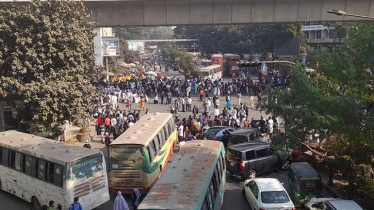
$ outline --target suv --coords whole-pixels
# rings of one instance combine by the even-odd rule
[[[276,153],[275,150],[270,148],[270,144],[263,142],[250,142],[234,145],[229,147],[226,154],[226,164],[227,172],[233,176],[239,179],[255,178],[258,175],[272,172],[281,169],[283,161]]]
[[[257,128],[240,128],[230,133],[229,141],[228,142],[228,146],[244,143],[254,141],[261,141],[262,137],[260,130]]]

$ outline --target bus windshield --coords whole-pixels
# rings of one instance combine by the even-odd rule
[[[96,155],[96,156],[84,158],[78,161],[73,164],[73,173],[76,179],[77,178],[92,178],[92,177],[96,178],[96,177],[95,173],[103,170],[103,165],[102,167],[103,162],[102,157],[101,155]],[[100,172],[99,175],[101,175]]]
[[[200,76],[208,76],[211,74],[207,71],[202,71],[198,73]]]
[[[136,147],[130,146],[132,147],[114,147],[110,148],[111,158],[111,168],[114,169],[141,169],[142,167],[143,156],[141,152],[141,147]]]

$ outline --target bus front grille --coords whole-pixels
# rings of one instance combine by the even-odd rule
[[[136,171],[132,172],[133,171],[124,171],[122,172],[115,172],[114,175],[116,178],[140,178],[141,174],[140,175],[140,171]]]

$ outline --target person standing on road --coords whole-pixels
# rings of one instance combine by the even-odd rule
[[[187,99],[186,97],[186,111],[189,112],[191,111],[191,108],[192,100],[190,96],[189,95]]]
[[[179,100],[181,100],[182,110],[182,112],[185,112],[186,110],[186,101],[184,97],[183,97]]]
[[[196,117],[198,113],[198,109],[195,104],[192,110],[193,117],[196,118]]]
[[[141,108],[144,112],[145,108],[145,98],[144,97],[140,99],[140,110]],[[156,94],[156,96],[157,96],[157,95]]]
[[[139,206],[143,199],[142,195],[141,195],[139,190],[136,188],[135,187],[134,192],[132,195],[132,206],[133,210],[137,210],[138,209],[138,205]]]
[[[77,197],[74,198],[74,203],[71,204],[69,208],[69,210],[83,210],[83,208],[79,202],[79,198]]]
[[[178,132],[178,141],[180,142],[184,140],[184,127],[182,122],[179,123]]]
[[[54,201],[50,200],[52,201],[49,201],[49,205],[48,210],[54,210]]]
[[[129,209],[128,205],[126,201],[122,195],[121,191],[118,191],[118,193],[114,201],[113,208],[113,210],[129,210]]]

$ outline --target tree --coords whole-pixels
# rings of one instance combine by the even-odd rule
[[[350,192],[372,201],[374,189],[372,182],[373,173],[372,169],[374,153],[374,116],[372,110],[372,105],[374,101],[374,92],[370,82],[374,80],[373,74],[369,72],[373,67],[372,56],[374,52],[374,26],[369,24],[358,24],[357,28],[351,28],[347,40],[337,48],[336,52],[332,55],[328,52],[320,52],[317,56],[320,64],[312,76],[307,75],[302,64],[298,64],[291,73],[292,85],[284,90],[272,90],[272,96],[276,96],[278,103],[268,103],[264,105],[267,111],[282,117],[285,121],[287,134],[296,141],[304,141],[308,132],[313,129],[320,133],[326,132],[325,138],[327,139],[325,146],[327,153],[335,158],[328,161],[329,166],[342,172],[348,180],[351,187]]]
[[[193,57],[192,55],[187,53],[182,50],[176,49],[171,49],[166,51],[165,50],[164,56],[166,53],[166,56],[170,58],[170,60],[177,62],[177,63],[181,69],[184,73],[186,78],[190,77],[192,74],[194,70],[194,64]]]
[[[95,89],[90,83],[90,78],[94,66],[93,39],[94,35],[92,30],[94,25],[88,21],[87,10],[82,2],[63,0],[40,1],[36,0],[25,6],[11,6],[0,10],[0,16],[2,20],[0,24],[0,30],[7,33],[0,33],[0,43],[2,47],[0,51],[0,94],[8,103],[17,109],[21,130],[36,133],[52,134],[59,124],[65,120],[78,121],[87,117],[91,107],[91,103],[95,95]]]

